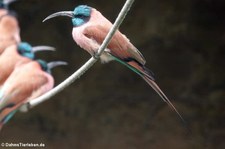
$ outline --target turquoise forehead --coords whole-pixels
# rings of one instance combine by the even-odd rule
[[[32,49],[32,47],[29,43],[25,42],[21,42],[18,46],[19,51],[20,50],[31,51]]]
[[[74,15],[79,15],[90,16],[91,11],[91,7],[90,7],[86,5],[81,5],[77,6],[74,10]]]

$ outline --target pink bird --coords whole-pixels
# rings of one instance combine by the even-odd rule
[[[0,73],[1,71],[0,80],[0,86],[2,86],[5,81],[9,76],[14,69],[15,66],[20,63],[27,63],[33,60],[35,56],[35,52],[42,51],[54,51],[54,49],[53,47],[45,46],[39,46],[33,47],[29,44],[25,42],[21,42],[20,44],[16,45],[12,45],[5,49],[3,53],[0,56]]]
[[[96,9],[86,5],[80,5],[75,7],[74,11],[65,11],[57,12],[47,17],[43,22],[54,17],[61,16],[67,16],[72,18],[73,29],[72,34],[74,40],[78,45],[89,53],[93,56],[95,56],[95,54],[99,48],[113,24],[108,20],[98,11]],[[110,61],[115,60],[131,69],[131,70],[135,72],[143,78],[159,95],[170,107],[174,109],[181,119],[185,121],[167,97],[162,91],[156,83],[153,74],[150,70],[145,67],[146,62],[143,56],[140,52],[129,40],[129,39],[118,30],[113,37],[109,44],[107,48],[100,57],[101,61],[105,63]]]
[[[28,63],[17,65],[15,69],[10,76],[6,81],[2,87],[0,91],[0,131],[2,127],[9,119],[10,119],[23,104],[47,92],[53,88],[54,84],[54,80],[51,74],[51,69],[57,66],[61,65],[65,65],[68,63],[60,61],[59,61],[47,63],[45,61],[41,60],[36,60],[38,61],[32,61]]]
[[[12,15],[11,15],[9,11],[5,9],[0,9],[0,54],[10,45],[14,44],[18,44],[21,41],[20,36],[20,30],[17,19]]]

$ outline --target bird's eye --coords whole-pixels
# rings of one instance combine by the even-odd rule
[[[75,18],[82,18],[80,19],[85,18],[87,17],[81,14],[77,14],[76,16],[75,14]]]

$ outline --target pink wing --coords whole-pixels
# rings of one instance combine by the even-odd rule
[[[34,68],[37,66],[33,65],[28,65],[34,62],[32,62],[28,64],[21,65],[17,68],[7,80],[2,89],[3,89],[3,98],[1,102],[1,104],[2,104],[7,107],[7,105],[16,105],[24,103],[33,96],[35,97],[39,96],[44,93],[44,89],[47,89],[47,91],[51,88],[53,87],[53,79],[48,77],[46,73],[39,69]]]
[[[110,53],[116,57],[120,58],[121,59],[125,59],[130,58],[134,59],[143,65],[145,64],[145,60],[143,56],[138,50],[138,49],[133,46],[127,38],[127,37],[118,31],[114,34],[114,35],[107,48],[110,49]],[[104,27],[100,25],[95,25],[97,26],[90,26],[85,29],[83,33],[85,36],[96,41],[97,43],[101,44],[108,33],[110,28]]]

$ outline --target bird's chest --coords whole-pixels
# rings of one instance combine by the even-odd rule
[[[100,46],[100,45],[96,40],[92,38],[87,38],[89,37],[85,36],[84,31],[86,27],[87,29],[88,25],[85,25],[77,28],[73,28],[73,31],[72,35],[74,40],[78,45],[89,53],[93,56],[98,50]],[[113,60],[111,56],[107,53],[105,52],[104,51],[100,57],[102,63],[105,63],[110,61]],[[106,49],[106,51],[111,51],[108,49]]]
[[[85,46],[86,42],[87,42],[83,33],[83,29],[81,28],[74,28],[72,34],[74,40],[81,48],[85,48]]]
[[[74,28],[73,29],[72,35],[74,40],[77,44],[78,45],[82,48],[88,52],[92,55],[98,50],[100,46],[99,43],[95,42],[97,41],[91,38],[87,38],[89,37],[85,36],[84,31],[86,27],[89,27],[84,25],[83,26]]]

